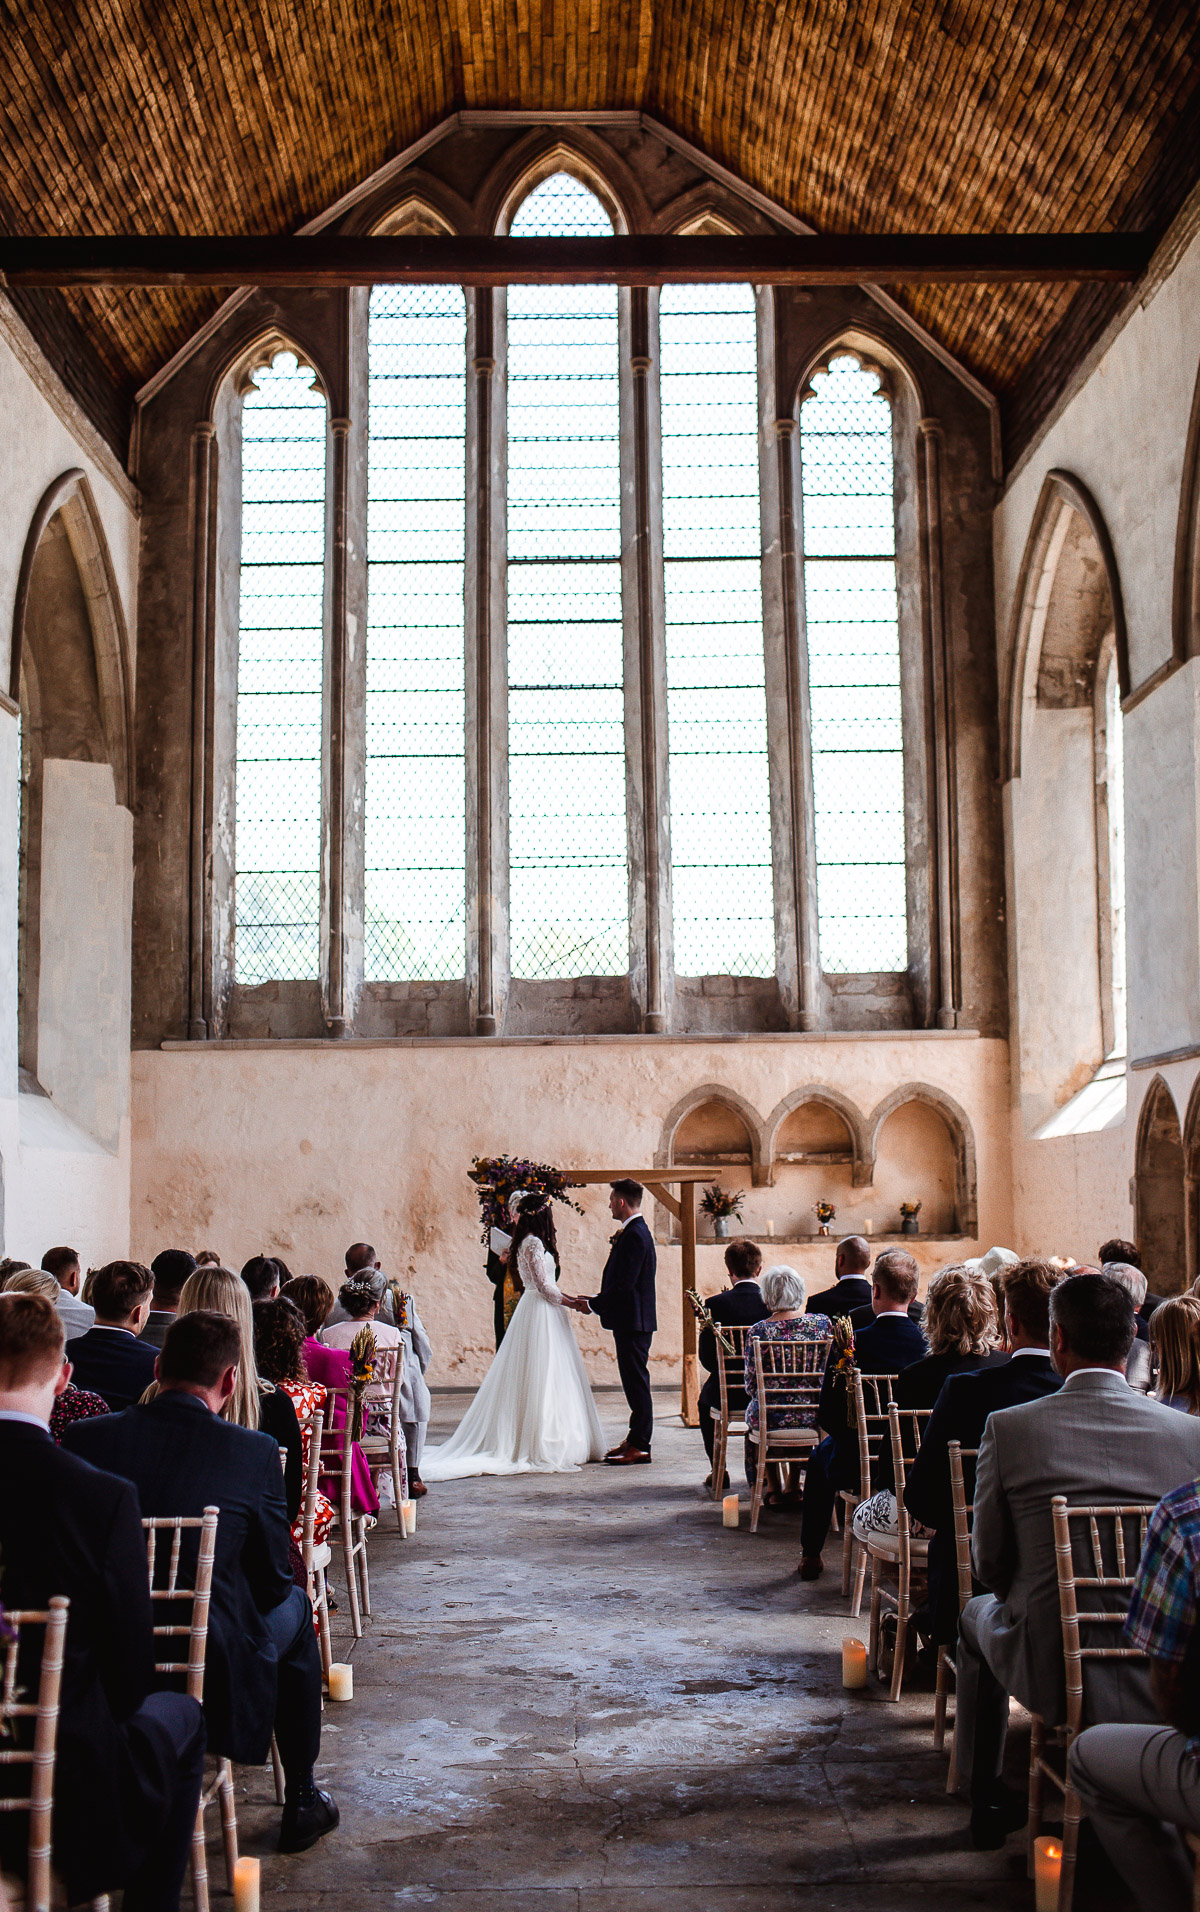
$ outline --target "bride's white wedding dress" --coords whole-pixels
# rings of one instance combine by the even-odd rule
[[[524,1289],[490,1369],[458,1428],[446,1444],[426,1449],[421,1460],[421,1478],[433,1482],[479,1475],[571,1471],[603,1457],[604,1439],[580,1350],[556,1283],[554,1261],[537,1237],[527,1236],[519,1246],[517,1267]]]

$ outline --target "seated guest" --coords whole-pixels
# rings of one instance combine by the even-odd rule
[[[0,1467],[5,1485],[0,1501],[0,1596],[8,1608],[45,1608],[54,1595],[70,1599],[57,1735],[52,1850],[70,1905],[123,1888],[126,1912],[173,1912],[179,1904],[203,1773],[205,1742],[203,1715],[197,1702],[176,1693],[155,1693],[153,1623],[140,1507],[134,1488],[54,1446],[48,1428],[54,1402],[68,1385],[71,1369],[63,1354],[63,1325],[52,1300],[21,1292],[0,1296]],[[19,1814],[0,1814],[0,1847],[6,1867],[20,1863],[15,1835],[27,1833]],[[35,1692],[38,1668],[32,1663],[21,1669],[21,1684]]]
[[[837,1245],[835,1256],[835,1281],[833,1286],[813,1296],[807,1303],[808,1312],[822,1314],[832,1319],[851,1316],[854,1310],[871,1306],[871,1284],[868,1274],[871,1262],[871,1246],[863,1236],[853,1235],[843,1238]]]
[[[431,1411],[431,1399],[423,1374],[433,1353],[412,1297],[407,1297],[405,1323],[401,1330],[384,1318],[379,1287],[384,1278],[378,1269],[347,1277],[338,1296],[345,1319],[335,1322],[332,1313],[320,1337],[325,1346],[348,1351],[361,1327],[369,1324],[379,1349],[399,1348],[402,1367],[397,1407],[405,1444],[409,1492],[414,1497],[422,1497],[428,1490],[418,1471]],[[374,1384],[367,1389],[367,1404],[374,1403],[373,1425],[385,1430],[390,1423],[391,1402],[382,1385]]]
[[[110,1413],[108,1405],[99,1395],[77,1388],[73,1383],[69,1383],[55,1401],[50,1416],[49,1424],[51,1435],[56,1444],[61,1444],[66,1429],[78,1421]]]
[[[1145,1273],[1141,1253],[1134,1243],[1118,1238],[1113,1238],[1103,1244],[1098,1251],[1097,1260],[1103,1272],[1107,1263],[1122,1263]],[[1139,1309],[1139,1322],[1148,1326],[1149,1319],[1161,1304],[1165,1297],[1148,1291]]]
[[[178,1313],[180,1297],[184,1284],[195,1271],[197,1263],[188,1251],[167,1249],[159,1253],[150,1264],[154,1282],[151,1311],[139,1338],[156,1348],[161,1348],[165,1335]]]
[[[293,1582],[282,1478],[275,1441],[226,1417],[238,1385],[243,1343],[238,1323],[227,1315],[198,1310],[179,1314],[158,1357],[158,1395],[149,1403],[71,1428],[65,1445],[84,1459],[135,1484],[144,1515],[196,1516],[209,1504],[220,1508],[209,1620],[204,1707],[210,1750],[245,1764],[263,1765],[274,1733],[287,1784],[279,1850],[304,1851],[339,1822],[334,1802],[314,1785],[313,1769],[320,1748],[321,1670],[310,1601]]]
[[[358,1277],[369,1281],[380,1303],[379,1318],[390,1325],[394,1325],[392,1300],[387,1280],[376,1252],[371,1245],[360,1242],[351,1245],[346,1251],[344,1281]],[[327,1324],[331,1327],[342,1324],[351,1318],[344,1308],[342,1301],[342,1291],[339,1290]]]
[[[721,1326],[747,1326],[766,1317],[768,1310],[758,1287],[763,1257],[757,1244],[744,1237],[730,1241],[725,1250],[724,1261],[729,1283],[725,1291],[706,1300],[710,1315]],[[715,1433],[714,1413],[720,1412],[719,1356],[715,1336],[705,1327],[699,1335],[698,1357],[708,1376],[699,1394],[700,1429],[711,1471]],[[730,1388],[730,1408],[735,1414],[744,1411],[746,1397],[741,1388]],[[705,1486],[712,1485],[711,1472]]]
[[[758,1342],[818,1342],[832,1337],[832,1322],[826,1315],[805,1313],[805,1281],[793,1268],[782,1265],[772,1267],[761,1277],[760,1290],[768,1315],[751,1326],[747,1334],[745,1354],[746,1420],[748,1428],[759,1430],[761,1419],[754,1348]],[[781,1400],[767,1410],[767,1428],[812,1428],[817,1422],[816,1408],[798,1399],[793,1406]],[[746,1469],[748,1479],[754,1480],[757,1461],[756,1444],[746,1439]],[[800,1460],[788,1465],[789,1492],[798,1492]],[[781,1496],[768,1495],[768,1505],[781,1505]]]
[[[318,1337],[330,1316],[333,1304],[333,1293],[328,1283],[318,1277],[302,1276],[287,1282],[285,1298],[296,1306],[304,1319],[307,1332],[302,1351],[305,1369],[309,1379],[324,1386],[330,1391],[332,1419],[327,1418],[326,1425],[332,1431],[340,1431],[345,1427],[347,1394],[352,1378],[352,1361],[348,1352],[327,1347]],[[352,1457],[353,1507],[355,1512],[375,1515],[379,1510],[379,1503],[365,1455],[356,1443]]]
[[[1058,1393],[992,1414],[983,1434],[976,1475],[972,1553],[974,1575],[989,1591],[969,1601],[961,1614],[958,1639],[956,1757],[971,1800],[971,1836],[977,1849],[994,1850],[1027,1818],[1023,1797],[1002,1785],[1001,1776],[1010,1694],[1053,1727],[1065,1720],[1065,1680],[1051,1500],[1056,1493],[1080,1503],[1150,1503],[1200,1471],[1200,1425],[1129,1389],[1123,1369],[1135,1336],[1134,1303],[1126,1287],[1106,1276],[1091,1272],[1065,1277],[1050,1297],[1051,1357],[1064,1385]],[[1097,1663],[1089,1677],[1089,1707],[1109,1719],[1152,1717],[1144,1679],[1134,1662]]]
[[[59,1286],[59,1293],[56,1304],[64,1325],[64,1331],[68,1338],[80,1336],[94,1324],[94,1310],[80,1299],[79,1293],[82,1280],[81,1262],[77,1251],[65,1245],[50,1248],[42,1257],[42,1269],[54,1275]]]
[[[151,1308],[153,1278],[148,1268],[130,1261],[115,1261],[91,1272],[90,1300],[95,1310],[95,1325],[82,1336],[67,1341],[67,1357],[72,1363],[77,1385],[102,1397],[114,1413],[132,1405],[155,1379],[155,1348],[139,1339]]]
[[[1150,1327],[1150,1349],[1158,1370],[1155,1397],[1169,1407],[1194,1416],[1200,1414],[1200,1298],[1190,1294],[1164,1300],[1154,1313]]]
[[[305,1481],[307,1476],[314,1419],[319,1411],[329,1420],[329,1392],[325,1386],[311,1381],[305,1371],[302,1351],[306,1328],[298,1309],[287,1298],[281,1296],[253,1305],[255,1356],[260,1381],[270,1382],[291,1401],[300,1428]],[[313,1540],[318,1545],[325,1543],[336,1520],[336,1508],[323,1492],[317,1492]],[[292,1539],[299,1544],[303,1538],[303,1512],[292,1520]]]
[[[0,1260],[0,1292],[2,1292],[9,1278],[14,1274],[30,1270],[31,1265],[27,1262],[19,1259],[6,1257]]]
[[[1079,1735],[1070,1752],[1071,1776],[1096,1834],[1142,1912],[1192,1912],[1194,1864],[1182,1834],[1200,1834],[1200,1721],[1193,1670],[1200,1641],[1197,1624],[1200,1589],[1200,1480],[1182,1484],[1161,1500],[1151,1519],[1125,1626],[1126,1643],[1148,1654],[1151,1694],[1163,1724],[1096,1724]]]
[[[272,1257],[257,1255],[246,1262],[241,1271],[241,1278],[249,1293],[252,1302],[268,1300],[278,1295],[284,1278],[280,1271],[280,1264]]]
[[[948,1379],[955,1375],[972,1373],[1005,1357],[994,1354],[999,1327],[991,1282],[960,1264],[941,1269],[930,1281],[922,1324],[928,1355],[899,1372],[891,1395],[898,1408],[932,1409]],[[878,1470],[879,1490],[854,1510],[855,1535],[864,1543],[870,1533],[896,1533],[897,1518],[891,1445],[889,1440],[881,1445]],[[912,1516],[920,1531],[926,1531]]]
[[[210,1266],[224,1266],[223,1258],[218,1252],[207,1248],[198,1250],[195,1258],[197,1267]]]
[[[57,1296],[61,1291],[55,1277],[47,1271],[33,1269],[28,1267],[8,1275],[0,1286],[0,1293],[27,1293],[41,1295],[57,1307]]]
[[[906,1508],[932,1535],[929,1548],[928,1605],[933,1640],[951,1646],[958,1636],[958,1588],[948,1444],[956,1440],[969,1453],[977,1450],[991,1412],[1037,1398],[1060,1389],[1061,1380],[1052,1367],[1049,1349],[1049,1296],[1061,1275],[1046,1261],[1026,1260],[1006,1269],[1002,1278],[1006,1355],[984,1362],[976,1372],[950,1377],[941,1390],[906,1481]],[[965,1465],[965,1486],[969,1496],[973,1487],[973,1471]]]
[[[1148,1325],[1140,1318],[1140,1314],[1135,1314],[1136,1337],[1126,1367],[1126,1381],[1138,1392],[1148,1394],[1151,1390],[1153,1378]],[[1099,1272],[1120,1282],[1131,1295],[1136,1310],[1140,1310],[1147,1293],[1146,1278],[1140,1270],[1129,1264],[1107,1262]],[[1094,1272],[1077,1269],[1073,1272]]]
[[[801,1579],[814,1580],[822,1571],[821,1555],[829,1530],[837,1495],[842,1488],[856,1489],[860,1483],[857,1433],[850,1418],[845,1381],[831,1358],[827,1365],[817,1419],[826,1436],[813,1451],[806,1467],[801,1535]],[[920,1327],[910,1319],[909,1310],[918,1290],[918,1269],[915,1259],[903,1249],[893,1247],[881,1253],[875,1261],[872,1297],[872,1321],[855,1334],[855,1366],[865,1375],[895,1375],[927,1353]]]
[[[289,1521],[295,1521],[300,1511],[303,1487],[302,1440],[295,1410],[287,1395],[259,1377],[255,1360],[252,1304],[243,1279],[230,1270],[209,1266],[195,1271],[184,1284],[179,1301],[179,1318],[198,1310],[223,1314],[237,1325],[241,1347],[236,1386],[222,1410],[222,1417],[244,1428],[269,1434],[285,1452],[285,1497]]]

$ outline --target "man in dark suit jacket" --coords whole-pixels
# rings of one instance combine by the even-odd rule
[[[241,1347],[236,1324],[225,1316],[198,1310],[180,1317],[169,1331],[158,1359],[159,1396],[148,1404],[71,1426],[64,1443],[95,1464],[134,1482],[146,1515],[194,1515],[210,1504],[220,1509],[210,1611],[204,1702],[210,1749],[246,1764],[264,1764],[274,1730],[287,1785],[279,1849],[303,1851],[338,1823],[338,1808],[314,1784],[313,1769],[320,1747],[321,1673],[309,1599],[293,1582],[279,1448],[271,1437],[227,1422],[219,1417],[234,1388]]]
[[[905,1505],[911,1516],[934,1530],[929,1546],[928,1605],[934,1642],[951,1646],[957,1638],[958,1594],[948,1443],[958,1441],[964,1450],[978,1450],[990,1414],[1058,1391],[1062,1384],[1051,1362],[1049,1347],[1049,1297],[1062,1272],[1041,1260],[1025,1260],[1006,1270],[1004,1277],[1005,1333],[1010,1354],[1007,1361],[947,1380],[935,1404],[905,1486]],[[963,1463],[967,1494],[973,1490],[973,1463]]]
[[[853,1310],[871,1306],[872,1285],[867,1272],[871,1262],[870,1243],[862,1236],[849,1236],[838,1242],[835,1258],[835,1285],[808,1299],[806,1312],[824,1314],[832,1319],[851,1316]]]
[[[628,1177],[610,1185],[610,1212],[621,1227],[612,1240],[598,1297],[563,1297],[567,1304],[583,1312],[593,1312],[613,1335],[621,1383],[630,1409],[630,1431],[627,1439],[604,1457],[610,1465],[650,1464],[653,1427],[653,1406],[648,1365],[650,1347],[656,1327],[656,1253],[652,1234],[640,1212],[644,1191],[641,1184]]]
[[[827,1537],[838,1491],[859,1485],[857,1434],[849,1419],[844,1384],[835,1377],[832,1355],[827,1367],[816,1419],[826,1436],[813,1451],[806,1467],[801,1526],[801,1578],[812,1581],[822,1572],[821,1554]],[[874,1268],[872,1324],[855,1333],[855,1364],[862,1374],[895,1374],[922,1358],[928,1351],[920,1328],[910,1319],[908,1309],[918,1290],[918,1267],[913,1257],[901,1248],[890,1248],[879,1255]]]
[[[0,1296],[0,1514],[0,1597],[9,1608],[44,1608],[55,1595],[70,1601],[57,1739],[52,1855],[72,1905],[123,1887],[127,1912],[176,1912],[187,1863],[203,1772],[205,1741],[203,1714],[197,1702],[179,1693],[154,1692],[154,1648],[146,1552],[136,1491],[126,1482],[100,1472],[54,1445],[48,1426],[53,1401],[67,1386],[72,1370],[64,1359],[61,1322],[53,1305],[41,1295]],[[22,1815],[0,1817],[6,1865],[17,1859],[11,1843],[27,1833]],[[36,1693],[37,1665],[21,1663],[21,1683]]]
[[[755,1242],[739,1237],[727,1246],[724,1258],[730,1281],[728,1289],[706,1300],[710,1315],[721,1326],[748,1326],[766,1318],[769,1312],[762,1298],[758,1283],[762,1262],[761,1250]],[[704,1328],[699,1335],[698,1359],[709,1374],[699,1395],[700,1426],[705,1449],[711,1465],[713,1458],[715,1431],[713,1414],[720,1411],[719,1357],[716,1340],[711,1330]],[[729,1397],[731,1409],[737,1411],[745,1408],[747,1399],[744,1389],[730,1387]]]
[[[150,1313],[139,1337],[142,1342],[161,1350],[167,1332],[176,1318],[183,1287],[196,1268],[195,1258],[187,1251],[167,1249],[159,1253],[150,1265],[154,1282]]]
[[[99,1394],[114,1413],[132,1405],[155,1379],[156,1347],[139,1339],[151,1311],[153,1280],[150,1270],[136,1263],[117,1261],[100,1268],[92,1278],[90,1300],[95,1312],[95,1325],[83,1335],[68,1341],[66,1353],[72,1364],[76,1387]]]

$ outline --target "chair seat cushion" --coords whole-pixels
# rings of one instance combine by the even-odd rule
[[[899,1534],[879,1532],[870,1534],[864,1542],[868,1555],[890,1561],[898,1560],[900,1548]],[[928,1541],[914,1538],[910,1542],[910,1560],[913,1564],[924,1563],[928,1556]]]
[[[332,1559],[332,1549],[326,1542],[318,1546],[314,1546],[312,1556],[312,1563],[314,1568],[326,1569],[330,1566]]]

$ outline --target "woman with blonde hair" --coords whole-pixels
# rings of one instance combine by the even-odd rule
[[[294,1522],[299,1512],[302,1493],[302,1439],[295,1408],[285,1392],[259,1378],[255,1355],[253,1312],[249,1291],[238,1274],[219,1266],[206,1265],[197,1268],[182,1287],[177,1315],[200,1311],[214,1312],[232,1319],[238,1327],[241,1346],[235,1389],[223,1411],[223,1418],[243,1427],[270,1434],[286,1452],[285,1491],[289,1522]]]
[[[56,1277],[47,1271],[35,1270],[27,1266],[6,1276],[0,1284],[0,1292],[9,1293],[25,1292],[42,1295],[57,1305],[57,1297],[62,1291]]]
[[[1200,1298],[1192,1293],[1164,1300],[1154,1311],[1149,1320],[1149,1343],[1157,1362],[1158,1374],[1155,1395],[1158,1400],[1169,1407],[1191,1415],[1200,1415]]]

